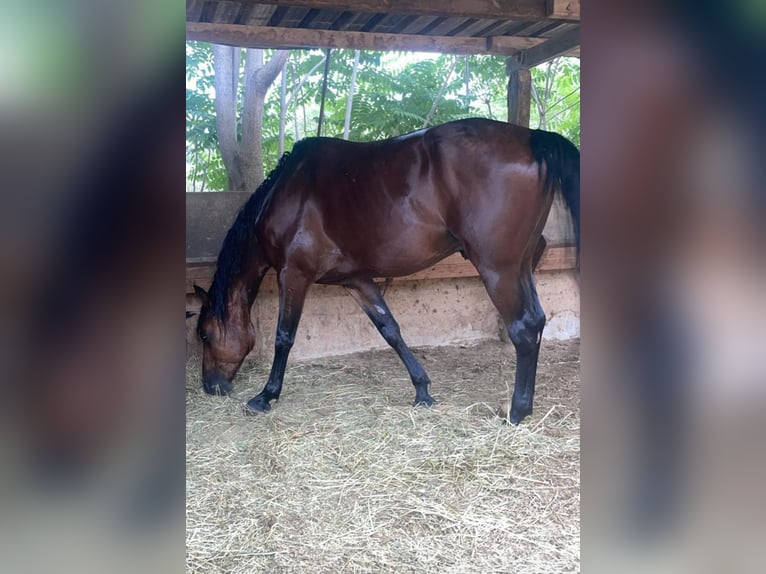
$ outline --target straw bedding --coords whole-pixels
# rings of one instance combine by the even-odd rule
[[[187,571],[200,573],[423,572],[455,573],[494,572],[558,573],[579,571],[579,342],[546,342],[542,345],[534,414],[517,427],[505,425],[495,414],[502,401],[510,397],[515,362],[511,345],[490,341],[477,346],[415,350],[433,382],[431,393],[439,403],[432,409],[411,407],[415,392],[394,351],[378,351],[289,365],[282,396],[268,415],[245,416],[240,405],[261,389],[270,365],[246,363],[236,381],[234,397],[209,397],[200,391],[199,362],[192,360],[187,366]]]

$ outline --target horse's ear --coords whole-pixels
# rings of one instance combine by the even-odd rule
[[[208,301],[208,294],[204,289],[199,286],[195,284],[193,286],[196,295],[201,299],[203,303],[207,303]]]

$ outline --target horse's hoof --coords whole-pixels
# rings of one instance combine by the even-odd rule
[[[271,407],[268,401],[258,395],[247,402],[245,406],[245,410],[246,414],[266,413],[270,411]]]
[[[217,382],[211,384],[203,383],[203,389],[206,394],[214,396],[228,396],[232,390],[233,385],[223,382]]]
[[[509,422],[514,425],[517,425],[522,422],[524,418],[525,418],[532,413],[532,406],[522,408],[512,407],[510,414],[508,418]]]
[[[431,396],[427,396],[423,398],[417,398],[414,403],[414,406],[431,407],[437,403]]]

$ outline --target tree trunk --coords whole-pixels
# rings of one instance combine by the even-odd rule
[[[234,71],[234,47],[212,44],[215,74],[214,79],[215,95],[216,129],[218,142],[223,162],[227,172],[229,189],[239,189],[238,185],[242,178],[237,166],[236,158],[238,151],[236,109],[237,111],[237,92],[234,80],[239,74],[238,70]]]
[[[242,109],[242,132],[243,156],[247,171],[245,191],[254,191],[264,179],[264,170],[262,156],[262,129],[265,97],[269,88],[284,67],[289,52],[282,50],[274,52],[269,62],[264,65],[264,53],[262,49],[248,49],[245,64],[245,85]]]
[[[242,93],[241,138],[237,136],[238,126],[237,120],[240,49],[227,46],[213,45],[216,97],[215,101],[217,134],[222,157],[227,172],[229,191],[254,191],[264,179],[262,156],[262,133],[263,111],[266,93],[284,66],[288,51],[275,51],[268,63],[264,64],[264,52],[259,49],[247,49],[245,59],[245,72]]]
[[[257,78],[258,71],[264,67],[264,55],[262,49],[247,49],[244,68],[244,87],[242,101],[241,136],[240,149],[240,162],[244,177],[242,191],[254,191],[263,179],[262,147],[261,140],[263,108],[265,99],[265,90],[262,90]]]

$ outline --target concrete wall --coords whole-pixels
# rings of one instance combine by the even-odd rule
[[[437,346],[479,342],[483,340],[505,338],[499,317],[478,278],[464,278],[421,281],[403,281],[392,284],[384,296],[401,327],[404,339],[411,346]],[[292,360],[344,354],[387,347],[386,343],[352,298],[341,287],[314,285],[309,293],[291,357]],[[579,294],[571,271],[538,274],[537,279],[538,293],[548,318],[543,339],[566,339],[579,336]],[[270,360],[273,350],[278,304],[276,287],[261,290],[252,311],[252,318],[258,334],[253,356]],[[195,319],[187,321],[189,349],[196,350],[199,344],[194,333]],[[190,296],[186,308],[196,308],[199,304]]]
[[[247,192],[216,192],[198,193],[186,193],[186,256],[187,260],[213,259],[217,257],[221,244],[239,209],[251,194]]]

